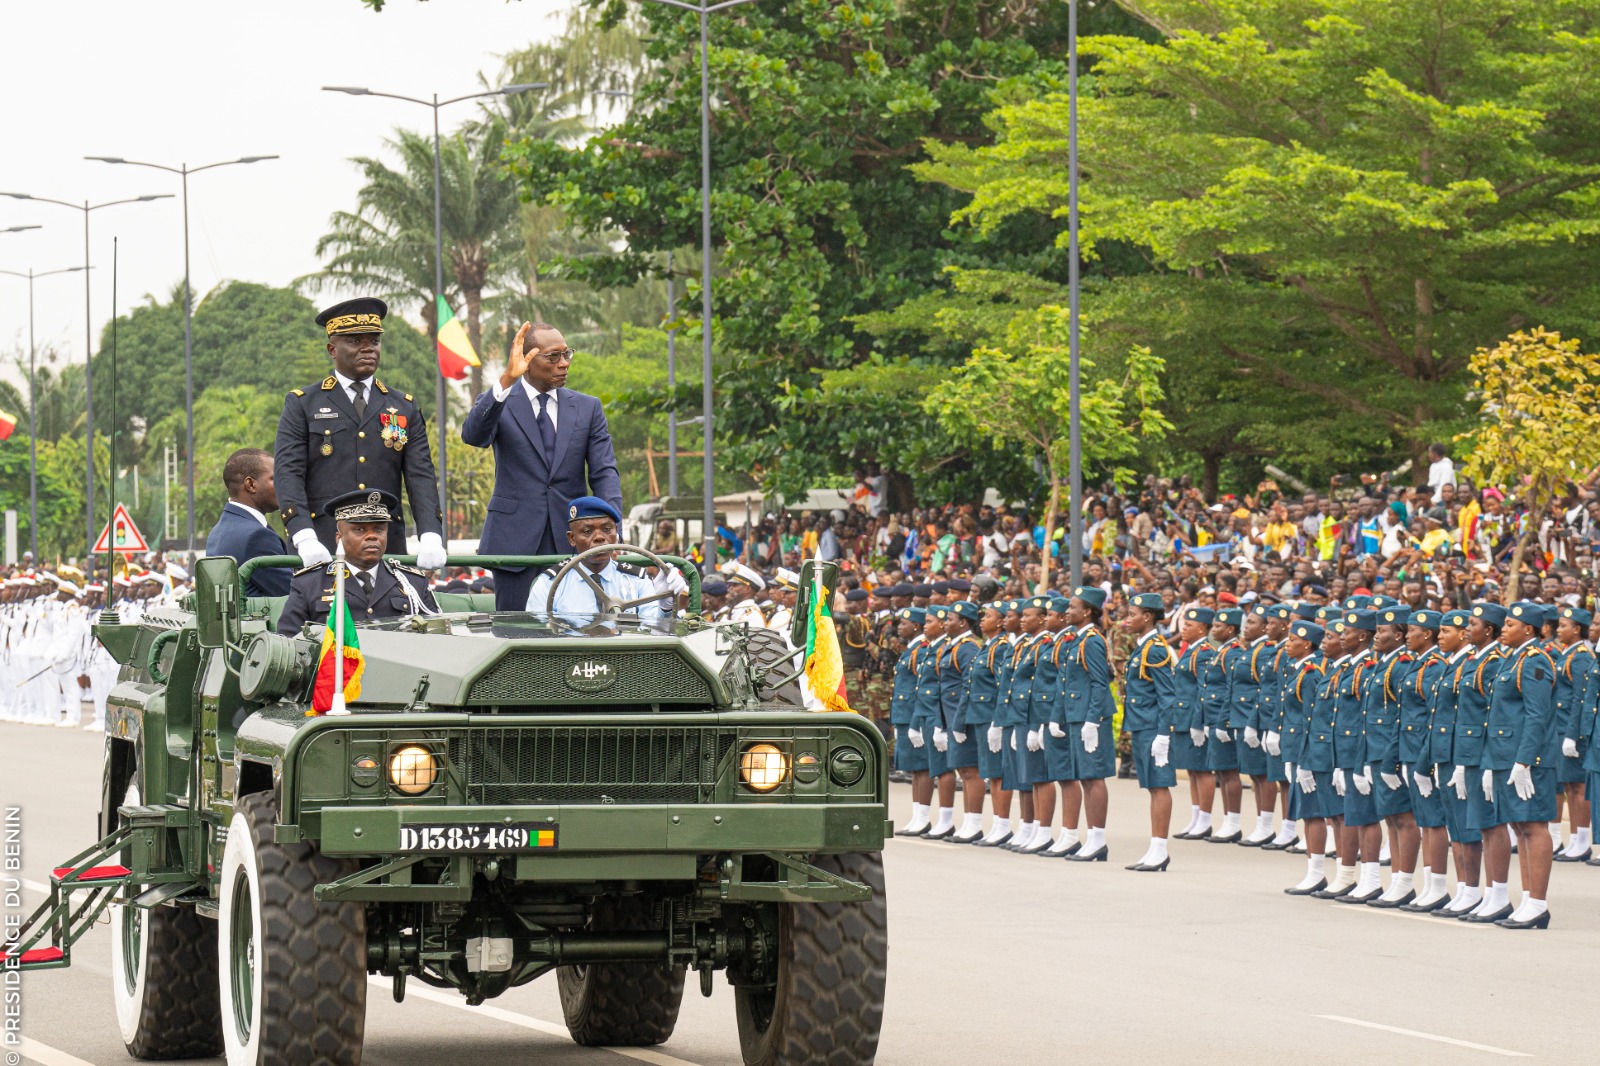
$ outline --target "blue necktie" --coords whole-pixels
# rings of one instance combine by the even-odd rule
[[[547,412],[548,394],[540,393],[539,398],[539,409],[536,420],[545,454],[547,459],[553,458],[553,454],[555,442],[555,430],[552,422]]]

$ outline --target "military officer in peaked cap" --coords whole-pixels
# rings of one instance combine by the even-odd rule
[[[386,305],[376,298],[359,298],[334,305],[318,315],[315,322],[326,329],[333,371],[320,382],[291,392],[286,398],[274,445],[276,486],[284,520],[296,552],[309,565],[331,561],[336,534],[331,501],[343,492],[380,490],[398,500],[404,487],[419,536],[418,564],[427,570],[445,565],[442,517],[435,468],[431,458],[424,416],[411,394],[392,389],[377,378]],[[405,531],[397,503],[385,550],[391,554],[405,554]]]
[[[350,616],[358,622],[437,612],[437,605],[429,588],[426,571],[383,558],[390,524],[398,513],[399,501],[392,494],[378,489],[352,491],[331,499],[327,505],[335,520],[345,555],[345,564],[330,562],[310,565],[297,571],[291,580],[291,589],[278,623],[277,632],[290,637],[300,632],[304,622],[326,623],[334,601],[336,571],[340,565],[349,565],[344,588]]]

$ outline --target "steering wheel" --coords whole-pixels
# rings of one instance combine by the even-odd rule
[[[608,554],[617,555],[630,554],[644,557],[653,565],[665,572],[672,568],[670,564],[649,550],[624,543],[596,545],[568,559],[556,573],[548,592],[545,613],[548,618],[555,619],[554,604],[557,590],[562,582],[575,570],[595,596],[601,615],[613,617],[638,606],[675,596],[675,592],[669,590],[626,601],[617,600],[608,594],[589,569],[578,565],[582,561],[592,556]]]

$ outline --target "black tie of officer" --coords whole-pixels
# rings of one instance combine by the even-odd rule
[[[370,602],[373,585],[373,580],[370,573],[362,571],[357,573],[357,580],[363,592],[363,598]]]
[[[354,394],[353,405],[358,421],[364,419],[367,406],[365,395],[365,383],[361,381],[353,381],[352,386]]]
[[[541,393],[539,397],[539,410],[536,420],[547,459],[553,454],[555,435],[553,423],[548,414],[547,406],[550,398],[548,393]]]

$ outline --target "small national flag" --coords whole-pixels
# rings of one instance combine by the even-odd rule
[[[12,435],[18,423],[17,417],[0,410],[0,441],[7,440]]]
[[[814,587],[806,647],[805,672],[812,691],[828,711],[853,712],[846,699],[842,657],[825,589],[819,580]]]
[[[481,362],[460,322],[441,294],[437,299],[438,336],[437,351],[441,375],[454,380],[466,379],[470,368],[481,366]]]
[[[335,695],[336,627],[331,617],[325,629],[320,651],[312,698],[312,709],[306,716],[320,716],[333,708]],[[343,617],[343,676],[344,698],[347,703],[359,699],[361,692],[361,678],[364,668],[364,659],[360,649],[355,626],[346,603],[341,596],[337,606]]]

